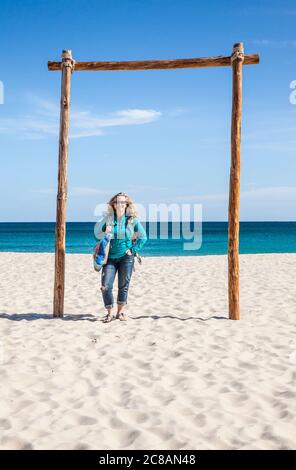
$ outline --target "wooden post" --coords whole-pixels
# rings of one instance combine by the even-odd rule
[[[70,84],[74,61],[72,59],[71,50],[64,50],[62,54],[62,60],[61,64],[62,70],[61,91],[60,114],[59,148],[58,169],[58,188],[57,193],[56,216],[55,241],[55,273],[54,286],[53,317],[62,317],[64,310],[64,295],[65,273],[65,246],[66,224],[67,178],[68,142],[69,119],[70,107]]]
[[[233,47],[233,53],[231,57],[232,67],[232,111],[231,134],[231,160],[230,179],[229,196],[228,219],[228,284],[229,306],[229,318],[233,320],[239,320],[240,316],[239,295],[239,217],[240,195],[240,153],[241,131],[242,93],[242,68],[244,57],[243,43],[236,43]]]

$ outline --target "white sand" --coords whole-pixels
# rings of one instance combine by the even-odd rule
[[[54,256],[50,254],[0,253],[1,276],[0,315],[1,344],[0,353],[1,394],[0,419],[0,449],[76,449],[81,448],[104,449],[291,449],[296,445],[295,415],[296,343],[295,327],[296,303],[295,289],[296,269],[296,254],[240,256],[241,278],[241,321],[227,321],[227,258],[223,256],[197,257],[144,258],[143,265],[133,275],[129,294],[128,321],[104,324],[100,321],[104,312],[99,285],[100,275],[92,270],[91,255],[67,255],[65,320],[51,319]]]

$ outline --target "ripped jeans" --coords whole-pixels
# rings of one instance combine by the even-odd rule
[[[129,286],[134,266],[134,255],[125,254],[125,255],[119,258],[111,259],[109,258],[106,265],[104,265],[102,269],[101,282],[101,289],[105,308],[112,308],[114,304],[113,291],[113,285],[116,273],[118,271],[118,287],[117,304],[127,304],[127,299]]]

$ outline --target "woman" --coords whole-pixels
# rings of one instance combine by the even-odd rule
[[[128,291],[131,278],[134,267],[134,262],[135,256],[143,246],[147,240],[147,236],[144,227],[138,219],[134,205],[129,196],[125,192],[120,192],[112,197],[108,203],[108,213],[95,227],[95,235],[97,239],[103,238],[106,232],[111,234],[109,253],[107,263],[102,267],[101,288],[105,308],[108,310],[104,322],[112,322],[113,316],[112,310],[114,306],[113,289],[113,285],[116,273],[118,272],[118,282],[117,313],[116,318],[122,321],[128,320],[123,311],[124,307],[127,303]]]

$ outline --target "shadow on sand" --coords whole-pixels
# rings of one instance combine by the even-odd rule
[[[98,320],[98,316],[90,314],[66,314],[61,318],[54,318],[52,314],[44,313],[26,313],[14,314],[0,313],[0,319],[2,318],[14,321],[20,321],[24,320],[28,321],[41,320],[51,320],[74,321],[80,321],[82,320],[87,321],[91,321],[93,322]]]
[[[12,314],[4,313],[0,313],[0,319],[6,319],[14,321],[20,321],[51,320],[74,321],[87,321],[91,322],[102,321],[102,317],[98,315],[86,314],[64,314],[64,316],[60,318],[55,318],[52,314],[46,313],[16,313]],[[182,321],[194,320],[198,321],[219,320],[228,320],[228,317],[224,316],[213,315],[208,317],[196,317],[192,316],[183,318],[177,316],[166,314],[168,315],[148,315],[132,316],[128,316],[129,319],[134,320],[144,319],[146,318],[156,320],[160,320],[169,318],[172,319]]]
[[[177,316],[171,315],[146,315],[148,316],[141,315],[143,316],[138,316],[136,317],[132,316],[129,318],[134,319],[151,318],[154,320],[159,320],[167,318],[180,320],[181,321],[194,320],[203,321],[207,321],[212,319],[219,320],[228,320],[228,317],[224,316],[219,316],[215,315],[208,317],[205,318],[201,317],[193,317],[193,316],[182,318]]]

